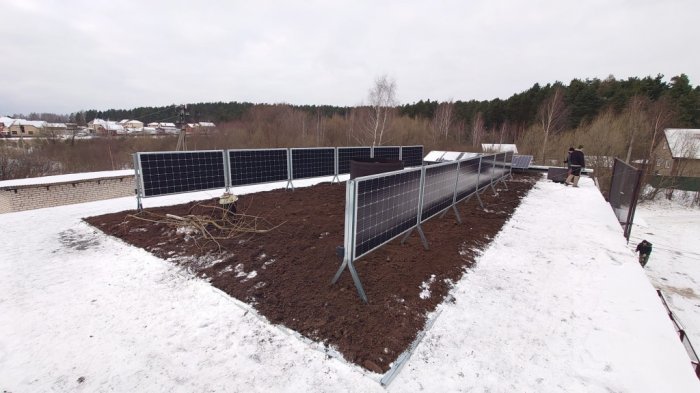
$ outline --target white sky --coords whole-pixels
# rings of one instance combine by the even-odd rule
[[[700,52],[691,48],[700,31],[696,18],[700,13],[698,0],[512,1],[236,1],[68,1],[0,0],[0,114],[39,112],[67,113],[83,109],[118,109],[186,103],[221,101],[282,102],[297,104],[357,105],[363,101],[375,78],[385,73],[397,81],[399,101],[506,98],[533,85],[578,78],[647,76],[687,74],[694,85],[700,77]]]

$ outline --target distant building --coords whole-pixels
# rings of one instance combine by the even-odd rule
[[[88,128],[90,131],[92,133],[100,135],[118,135],[125,134],[126,132],[123,126],[117,122],[100,119],[96,118],[88,123]]]
[[[0,117],[0,137],[6,137],[10,136],[10,131],[9,129],[12,124],[15,120],[9,117],[1,116]]]
[[[9,128],[9,132],[10,136],[17,136],[15,137],[24,136],[40,136],[44,131],[47,123],[44,121],[33,121],[21,119],[15,119],[12,123]]]
[[[657,146],[654,151],[656,159],[650,171],[657,175],[668,176],[700,177],[700,129],[664,129],[664,139]]]
[[[142,132],[144,127],[144,123],[140,121],[132,119],[133,120],[121,120],[120,124],[126,131],[128,133]]]
[[[515,154],[519,154],[517,148],[516,144],[482,144],[481,146],[483,152],[498,153],[508,152],[512,152]]]

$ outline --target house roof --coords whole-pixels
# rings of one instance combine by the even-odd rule
[[[673,158],[683,158],[700,159],[700,129],[665,129],[665,136]]]
[[[5,127],[10,127],[13,123],[16,120],[9,117],[0,116],[0,123],[4,124]]]
[[[215,127],[215,124],[212,122],[198,122],[199,126],[204,127]]]
[[[14,125],[27,126],[33,126],[37,128],[43,128],[48,123],[44,121],[33,121],[21,119],[17,119],[14,121]]]
[[[484,151],[488,151],[500,153],[505,152],[512,152],[516,154],[518,154],[517,146],[514,144],[482,144],[482,150]]]

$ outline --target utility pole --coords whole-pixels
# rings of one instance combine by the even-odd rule
[[[187,105],[182,105],[179,107],[178,118],[178,125],[180,129],[178,140],[176,148],[176,151],[182,151],[187,150],[186,143],[186,134],[187,120],[189,116],[189,111],[188,113]]]

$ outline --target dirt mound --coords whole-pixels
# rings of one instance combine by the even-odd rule
[[[167,214],[182,216],[189,214],[221,215],[215,200],[149,209],[144,213],[129,211],[87,218],[87,222],[105,232],[183,267],[230,295],[251,305],[273,323],[285,325],[309,338],[334,347],[349,361],[376,372],[386,372],[393,361],[407,348],[424,326],[427,314],[443,301],[450,288],[474,263],[476,254],[491,241],[538,179],[538,175],[514,174],[514,179],[507,182],[507,191],[501,182],[496,197],[489,188],[481,196],[485,209],[474,198],[458,207],[463,223],[459,225],[450,209],[444,218],[435,217],[423,225],[431,250],[424,250],[417,235],[413,234],[403,246],[398,239],[357,261],[355,265],[369,300],[368,305],[361,302],[349,273],[345,271],[337,284],[331,287],[330,282],[341,262],[335,247],[343,245],[345,184],[324,184],[292,191],[278,190],[241,196],[237,204],[239,212],[263,218],[276,228],[266,233],[245,234],[217,242],[197,240],[192,231],[134,217],[150,218]]]

